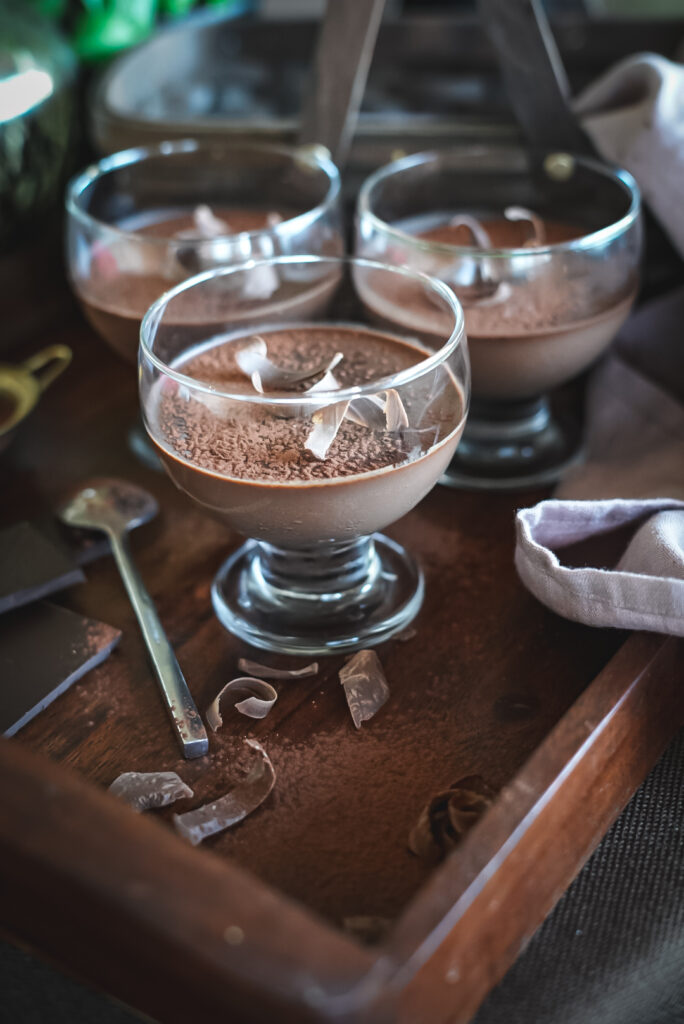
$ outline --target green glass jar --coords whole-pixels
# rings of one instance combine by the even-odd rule
[[[9,251],[27,234],[39,229],[46,215],[59,204],[64,180],[71,137],[75,75],[75,60],[70,49],[52,26],[25,3],[4,0],[0,7],[0,251]]]

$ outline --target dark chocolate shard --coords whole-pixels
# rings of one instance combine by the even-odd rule
[[[7,736],[13,735],[75,682],[107,657],[120,638],[120,631],[104,623],[83,617],[73,612],[46,602],[40,602],[6,614],[0,618],[0,732]]]
[[[64,550],[29,522],[21,522],[0,532],[0,614],[42,598],[85,580],[85,575]]]
[[[496,794],[492,787],[479,775],[471,775],[460,779],[449,788],[435,795],[423,809],[409,836],[408,845],[411,852],[429,863],[438,863],[449,850],[454,848],[463,837],[476,823],[491,805]]]
[[[180,799],[193,797],[194,793],[190,787],[185,784],[175,772],[127,772],[118,776],[110,786],[108,791],[130,805],[134,810],[141,812],[170,805]]]
[[[388,918],[370,915],[345,916],[342,923],[344,930],[366,945],[376,945],[384,940],[393,922]]]
[[[370,720],[386,702],[391,694],[378,656],[374,650],[363,650],[356,653],[339,671],[339,675],[355,727],[360,728],[363,722]]]
[[[215,733],[224,722],[220,712],[220,704],[224,699],[228,699],[233,707],[242,714],[255,719],[262,719],[267,716],[277,699],[278,695],[276,690],[268,683],[254,677],[238,677],[226,683],[219,692],[207,710],[205,715],[207,723]]]
[[[265,679],[288,680],[309,677],[318,674],[319,668],[317,661],[298,669],[279,669],[268,666],[243,658],[238,660],[238,668],[242,671],[247,673],[251,676],[255,676],[260,679]]]
[[[276,777],[273,766],[265,750],[256,740],[248,739],[244,742],[254,750],[254,762],[246,777],[224,796],[212,802],[180,815],[174,815],[173,819],[176,830],[193,845],[197,845],[205,839],[237,824],[260,806],[267,798],[274,786]]]

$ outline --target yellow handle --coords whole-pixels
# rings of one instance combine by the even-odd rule
[[[22,364],[22,368],[33,376],[42,392],[67,368],[72,359],[72,352],[70,348],[64,345],[52,345],[33,355]]]

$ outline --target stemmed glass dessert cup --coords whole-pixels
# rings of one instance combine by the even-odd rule
[[[442,482],[460,487],[504,489],[553,483],[581,457],[581,423],[561,407],[552,410],[548,394],[578,375],[603,353],[627,316],[637,290],[641,239],[640,198],[636,182],[627,172],[562,152],[537,157],[515,148],[473,147],[442,154],[424,153],[398,160],[380,169],[364,183],[358,199],[356,252],[361,256],[430,273],[451,286],[463,305],[472,367],[472,407],[462,443]],[[434,330],[442,330],[438,313],[429,318]]]
[[[87,168],[70,182],[66,195],[68,268],[71,283],[84,311],[97,332],[125,359],[136,363],[141,318],[154,300],[175,284],[210,267],[297,253],[341,254],[343,250],[339,208],[340,182],[338,171],[322,147],[249,146],[188,139],[166,142],[116,153]]]
[[[417,613],[423,599],[423,574],[399,543],[378,532],[408,512],[429,492],[451,461],[464,428],[469,396],[469,366],[462,310],[450,288],[417,272],[361,260],[296,255],[212,270],[189,279],[156,300],[142,321],[139,359],[141,404],[145,426],[174,484],[233,530],[250,538],[225,561],[214,582],[211,600],[224,627],[256,647],[290,653],[324,654],[376,645],[405,627]],[[268,299],[255,297],[254,281],[267,273],[277,285]],[[383,316],[364,301],[367,293],[393,296]],[[440,326],[425,336],[419,323],[438,312]],[[405,314],[410,308],[413,325],[407,330]]]
[[[310,146],[295,148],[190,140],[166,142],[116,153],[87,168],[70,182],[66,196],[68,269],[71,285],[90,324],[123,359],[136,363],[141,319],[153,301],[178,282],[212,267],[295,253],[341,255],[344,249],[341,231],[339,174],[323,147]],[[129,431],[130,448],[149,466],[159,468],[139,424]],[[254,286],[261,295],[268,295],[268,278],[255,279]]]

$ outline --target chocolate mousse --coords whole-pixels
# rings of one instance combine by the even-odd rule
[[[75,274],[73,284],[88,319],[97,332],[124,358],[132,362],[136,361],[141,319],[148,308],[161,294],[188,277],[212,266],[271,255],[271,248],[253,250],[248,242],[243,254],[235,249],[236,237],[243,233],[263,232],[266,237],[283,221],[295,216],[300,211],[280,209],[199,206],[192,210],[150,210],[119,220],[110,235],[104,231],[102,239],[93,243],[88,276]]]
[[[161,378],[146,405],[147,426],[169,473],[178,486],[241,533],[282,546],[303,546],[326,540],[343,540],[370,534],[404,515],[430,490],[451,460],[463,429],[465,406],[464,393],[444,363],[396,391],[388,378],[423,361],[431,352],[385,332],[360,326],[303,323],[270,327],[258,335],[271,360],[291,378],[301,376],[293,389],[304,401],[287,406],[268,403],[268,398],[292,393],[265,387],[258,393],[242,367],[244,350],[254,343],[254,336],[238,332],[211,345],[190,350],[173,368],[235,398],[192,389],[170,378]],[[337,402],[335,390],[377,383],[379,388],[350,402]],[[335,422],[323,450],[311,443],[314,428],[329,419]]]
[[[593,362],[609,344],[629,312],[637,290],[636,274],[625,277],[623,269],[602,262],[592,278],[584,267],[577,272],[571,256],[560,258],[545,248],[578,238],[587,232],[578,224],[539,216],[520,208],[509,208],[507,216],[475,219],[465,215],[429,217],[430,226],[425,228],[425,219],[396,225],[422,241],[454,247],[454,251],[402,249],[398,242],[392,258],[439,278],[451,286],[463,305],[471,363],[473,394],[481,399],[529,399],[572,378]],[[416,331],[439,334],[444,330],[443,318],[437,310],[426,318],[424,308],[415,318],[408,312],[404,293],[393,283],[383,283],[382,291],[364,290],[364,300],[385,323],[399,323]]]

